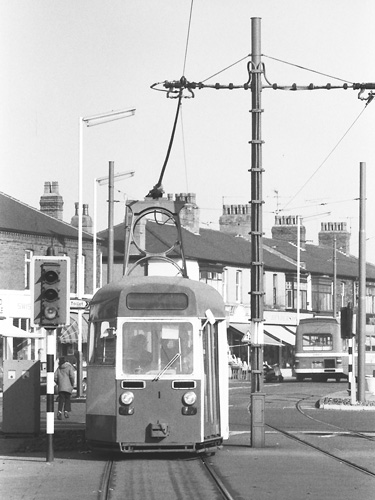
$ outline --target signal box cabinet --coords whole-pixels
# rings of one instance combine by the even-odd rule
[[[39,434],[40,428],[40,362],[27,360],[4,360],[3,365],[3,420],[2,429],[3,433]]]

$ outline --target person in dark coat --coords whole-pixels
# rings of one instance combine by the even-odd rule
[[[65,360],[65,357],[59,357],[59,365],[55,372],[54,377],[55,384],[57,384],[58,390],[58,409],[57,418],[61,421],[63,410],[65,418],[69,418],[69,412],[71,412],[71,394],[73,390],[74,382],[74,371],[73,367],[69,362]]]

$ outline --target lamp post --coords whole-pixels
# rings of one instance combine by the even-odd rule
[[[93,293],[95,293],[97,288],[97,251],[97,241],[96,237],[97,229],[97,185],[101,186],[104,185],[109,184],[109,175],[107,176],[98,177],[94,179],[94,197],[93,230],[94,237],[93,244]],[[128,171],[122,172],[114,173],[114,180],[118,179],[119,180],[127,178],[134,176],[135,171]]]
[[[88,117],[79,117],[79,177],[78,182],[79,186],[78,201],[78,246],[77,269],[77,295],[78,299],[82,299],[84,292],[84,275],[82,235],[83,229],[83,215],[82,211],[83,201],[82,203],[83,195],[83,125],[90,127],[129,117],[135,114],[135,108],[125,108],[127,109],[106,112]],[[78,340],[77,379],[77,394],[79,398],[82,394],[82,322],[83,310],[78,310]],[[93,236],[95,241],[95,234]]]
[[[78,251],[77,274],[77,298],[81,300],[84,293],[84,276],[83,255],[82,242],[83,220],[82,208],[83,202],[82,203],[83,195],[83,127],[84,123],[88,127],[99,125],[113,121],[129,117],[135,115],[135,108],[128,108],[123,110],[113,111],[87,117],[79,117],[79,179],[78,212]]]

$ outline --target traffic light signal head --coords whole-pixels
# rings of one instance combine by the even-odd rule
[[[349,303],[347,307],[342,307],[341,310],[341,321],[340,326],[341,334],[341,338],[346,339],[351,339],[353,336],[353,309]]]
[[[70,323],[70,313],[69,309],[70,303],[70,261],[68,257],[54,257],[34,257],[32,268],[32,310],[32,326],[39,326],[47,328],[53,328],[66,325]]]

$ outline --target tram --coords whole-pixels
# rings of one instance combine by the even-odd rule
[[[338,381],[342,378],[347,378],[347,372],[345,373],[344,367],[348,365],[348,341],[341,338],[340,325],[337,319],[333,317],[314,316],[316,317],[302,319],[297,327],[296,334],[296,345],[294,373],[298,382],[306,378],[325,381],[330,378],[334,378]]]
[[[228,404],[227,346],[225,312],[224,303],[219,293],[209,285],[183,277],[143,276],[124,276],[121,281],[109,284],[98,290],[91,301],[88,349],[86,412],[86,439],[91,448],[118,450],[124,453],[149,452],[208,452],[217,449],[229,435]]]

